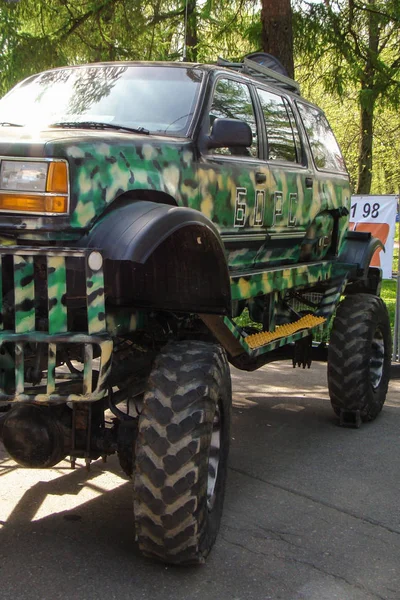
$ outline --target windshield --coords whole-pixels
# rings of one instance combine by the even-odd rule
[[[143,65],[138,66],[114,65],[104,65],[62,69],[39,74],[24,81],[8,93],[0,102],[0,122],[16,125],[43,127],[64,122],[70,124],[82,122],[95,122],[131,128],[143,128],[152,133],[176,136],[185,136],[192,118],[203,74],[195,68]]]

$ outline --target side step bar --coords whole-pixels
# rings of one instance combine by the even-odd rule
[[[230,318],[221,316],[201,314],[200,316],[203,321],[227,351],[234,358],[246,353],[251,358],[255,358],[306,337],[322,329],[327,321],[324,317],[318,317],[310,314],[306,315],[294,322],[276,327],[275,331],[271,332],[262,332],[249,335],[243,335],[243,330],[236,325]]]

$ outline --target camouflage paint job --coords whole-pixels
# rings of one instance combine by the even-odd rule
[[[35,329],[34,292],[34,268],[32,256],[23,256],[15,254],[13,263],[14,267],[15,305],[15,329],[16,333],[27,333],[31,332]]]
[[[67,313],[65,304],[63,303],[66,293],[66,272],[65,257],[61,256],[47,256],[47,270],[48,304],[49,334],[62,333],[67,331]]]
[[[349,217],[339,217],[337,247],[331,248],[335,209],[350,208],[350,191],[347,174],[319,172],[313,168],[309,149],[307,166],[269,162],[256,158],[223,157],[200,151],[195,140],[110,132],[47,131],[35,140],[16,138],[0,142],[0,153],[4,156],[63,158],[68,161],[70,177],[70,215],[57,217],[0,214],[0,232],[27,244],[32,240],[38,242],[79,240],[112,205],[125,195],[138,199],[150,198],[175,205],[199,210],[217,226],[225,245],[227,261],[231,272],[232,301],[246,300],[270,293],[303,288],[322,281],[333,281],[317,313],[327,318],[332,314],[346,282],[346,270],[339,272],[334,260],[343,245]],[[146,314],[132,309],[106,311],[103,270],[92,271],[87,263],[88,251],[25,247],[6,247],[7,238],[0,247],[0,255],[11,254],[13,258],[15,293],[15,331],[0,330],[0,345],[10,341],[15,344],[15,372],[16,394],[12,398],[3,390],[0,399],[43,402],[61,402],[63,396],[56,394],[55,369],[58,344],[79,343],[84,344],[83,393],[64,396],[64,401],[90,401],[103,397],[111,364],[113,337],[131,332],[146,325]],[[67,310],[63,301],[67,292],[66,257],[85,256],[88,332],[68,333]],[[32,396],[24,392],[24,343],[39,342],[48,344],[48,369],[45,390]],[[48,334],[35,330],[34,256],[39,253],[46,257],[48,277]],[[224,323],[250,355],[264,353],[308,335],[309,330],[301,331],[252,350],[231,320],[225,316]],[[101,348],[100,374],[96,388],[92,389],[93,343]],[[239,227],[236,218],[238,189],[247,204]],[[259,197],[264,198],[262,215],[257,210]],[[264,183],[256,183],[259,174],[264,177]],[[312,186],[306,185],[307,178],[312,180]]]
[[[239,275],[231,277],[232,298],[235,300],[255,297],[261,295],[268,294],[274,291],[281,291],[292,288],[299,288],[306,287],[320,281],[325,281],[331,278],[334,267],[334,263],[330,261],[325,262],[304,264],[296,266],[290,266],[286,268],[276,268],[254,274]]]
[[[104,301],[104,284],[102,268],[94,271],[88,265],[89,251],[78,251],[74,249],[40,249],[32,247],[8,247],[0,248],[0,266],[3,267],[5,256],[11,256],[13,265],[15,309],[14,314],[14,331],[1,328],[0,333],[0,347],[9,342],[14,345],[15,352],[13,368],[15,375],[15,393],[8,393],[4,387],[0,389],[0,401],[51,403],[70,401],[95,401],[104,397],[106,392],[107,378],[110,372],[113,347],[113,342],[106,329]],[[65,297],[67,293],[66,257],[84,258],[86,266],[86,286],[88,331],[69,333],[67,325],[67,308],[65,304]],[[82,379],[82,393],[56,393],[56,366],[57,348],[58,344],[79,344],[84,346],[84,369],[82,378],[77,377],[73,374],[57,375],[58,378],[71,380]],[[37,389],[26,388],[25,379],[24,349],[26,344],[46,344],[48,348],[47,353],[47,382]],[[34,256],[44,256],[47,262],[48,332],[37,331],[35,327],[36,317],[34,278]],[[99,348],[100,357],[99,374],[95,389],[92,389],[92,361],[94,344]],[[2,368],[10,369],[10,364],[5,364],[0,360]],[[0,269],[0,280],[3,281],[2,269]],[[5,319],[2,312],[1,317],[2,325]]]
[[[70,165],[71,179],[71,203],[74,208],[71,217],[71,227],[76,228],[89,228],[92,224],[114,200],[124,193],[132,191],[153,190],[166,193],[179,205],[200,208],[198,200],[198,187],[195,179],[195,171],[193,157],[193,149],[189,143],[167,141],[160,139],[147,143],[141,139],[126,140],[128,136],[121,136],[118,142],[110,143],[106,141],[96,144],[87,142],[62,148]]]
[[[218,227],[222,235],[245,234],[285,235],[288,231],[305,239],[301,244],[315,243],[321,235],[329,234],[329,227],[323,225],[324,218],[317,218],[320,213],[349,205],[350,196],[347,179],[343,177],[321,176],[316,177],[312,191],[304,189],[304,173],[289,173],[282,168],[278,169],[266,166],[265,162],[217,161],[214,157],[196,162],[193,144],[174,142],[157,139],[152,144],[138,141],[98,144],[88,143],[62,148],[70,165],[72,206],[71,227],[90,228],[93,223],[114,200],[126,192],[139,192],[140,199],[140,190],[167,193],[178,206],[185,206],[201,211]],[[270,250],[267,243],[251,250],[244,241],[239,251],[226,250],[230,268],[247,267],[281,261],[296,262],[299,258],[301,245],[288,252],[283,243],[279,253]],[[241,227],[234,227],[234,215],[237,187],[246,190],[247,207],[245,225]],[[254,226],[255,212],[255,190],[264,191],[266,196],[264,220],[265,226]],[[276,191],[282,192],[284,196],[282,215],[277,222],[273,223],[274,195]],[[296,221],[296,226],[289,228],[286,224],[289,218],[289,194],[297,194],[296,209],[292,216]],[[255,172],[266,174],[266,184],[255,185]],[[340,232],[346,231],[347,223],[344,218]],[[315,229],[309,227],[315,221]]]

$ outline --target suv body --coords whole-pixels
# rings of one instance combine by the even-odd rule
[[[26,466],[52,466],[67,455],[91,460],[117,451],[124,471],[134,476],[136,526],[142,551],[172,563],[202,562],[210,549],[217,533],[222,506],[229,437],[230,385],[226,357],[241,369],[253,369],[273,360],[291,358],[295,364],[310,365],[312,356],[326,357],[325,347],[312,345],[313,332],[327,327],[342,294],[375,297],[379,294],[380,273],[368,264],[379,243],[368,234],[347,233],[350,198],[349,180],[341,153],[323,112],[302,98],[295,83],[250,59],[232,66],[159,63],[114,63],[57,69],[27,78],[0,101],[0,218],[2,310],[0,399],[11,408],[3,419],[2,436],[6,448],[17,461]],[[390,344],[385,317],[380,316],[366,346],[374,366],[368,377],[381,408],[386,392]],[[376,416],[363,394],[356,404],[336,390],[338,365],[331,359],[331,403],[345,425]],[[132,417],[117,407],[135,397],[141,408]],[[235,320],[247,309],[256,327],[240,327]],[[108,407],[116,418],[111,428],[106,426],[103,414]]]

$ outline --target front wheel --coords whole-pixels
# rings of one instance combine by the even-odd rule
[[[136,448],[134,487],[134,506],[136,533],[140,549],[143,553],[168,563],[181,564],[203,563],[216,539],[221,517],[224,495],[230,434],[231,386],[229,367],[224,350],[216,344],[197,341],[169,342],[157,357],[150,375],[139,424]]]
[[[340,415],[342,411],[354,413],[358,410],[361,421],[371,421],[376,418],[385,402],[389,380],[392,348],[390,323],[386,305],[379,297],[366,294],[354,294],[346,297],[338,307],[331,334],[328,353],[328,385],[332,406],[336,414]]]

